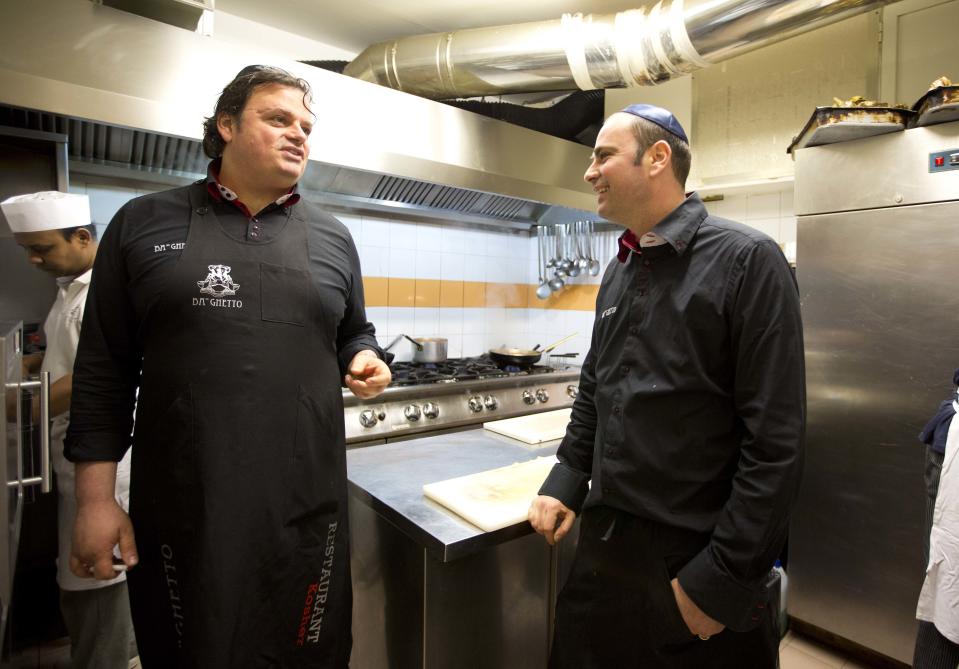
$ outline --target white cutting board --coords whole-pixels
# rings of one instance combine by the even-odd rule
[[[570,420],[571,408],[562,409],[485,423],[483,428],[530,444],[536,444],[562,438],[565,434],[567,426]]]
[[[557,461],[556,456],[546,456],[532,460],[474,474],[423,485],[423,491],[426,496],[454,512],[485,531],[494,531],[526,520],[529,507],[549,472]]]

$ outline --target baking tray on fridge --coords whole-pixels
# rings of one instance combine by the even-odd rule
[[[801,131],[786,150],[788,154],[797,149],[849,141],[903,130],[910,126],[916,114],[914,110],[888,106],[875,107],[817,107]]]
[[[931,89],[918,100],[913,107],[916,117],[914,122],[915,126],[925,126],[959,120],[959,85],[941,86]]]

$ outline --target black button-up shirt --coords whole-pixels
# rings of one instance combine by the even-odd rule
[[[678,573],[681,586],[707,614],[734,629],[747,627],[756,598],[784,540],[790,510],[799,487],[805,418],[804,359],[798,292],[788,264],[774,240],[749,227],[708,215],[700,199],[694,193],[653,229],[668,244],[643,248],[628,248],[608,265],[598,294],[591,348],[585,360],[570,425],[558,453],[559,461],[539,492],[555,497],[574,510],[601,504],[661,523],[711,535],[710,544]]]

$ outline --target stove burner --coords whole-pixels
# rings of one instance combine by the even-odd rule
[[[499,367],[486,355],[466,358],[452,358],[442,362],[434,363],[396,362],[389,366],[394,377],[391,386],[408,386],[439,383],[446,383],[512,376],[533,375],[553,372],[553,368],[542,365],[535,365],[527,369],[511,366]]]

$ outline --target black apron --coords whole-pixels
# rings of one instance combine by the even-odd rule
[[[132,611],[143,666],[152,668],[347,667],[350,653],[351,592],[342,396],[336,349],[337,305],[326,305],[310,278],[307,225],[294,212],[270,241],[253,243],[228,237],[212,210],[204,183],[190,187],[190,223],[187,241],[160,299],[142,326],[144,355],[133,450],[131,508],[140,562],[129,574]]]

